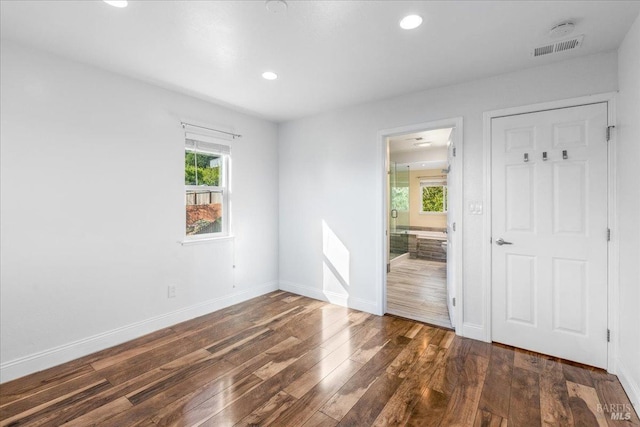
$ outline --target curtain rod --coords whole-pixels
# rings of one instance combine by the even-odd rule
[[[203,129],[204,129],[215,132],[221,133],[232,136],[234,138],[233,139],[242,137],[242,135],[224,131],[210,128],[198,125],[196,125],[184,122],[181,122],[182,127],[184,128],[187,126]]]
[[[447,178],[447,175],[433,175],[431,176],[419,176],[415,177],[418,179],[425,178]]]

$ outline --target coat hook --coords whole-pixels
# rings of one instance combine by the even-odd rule
[[[546,150],[544,153],[543,151],[542,159],[543,161],[547,161],[548,159]]]
[[[524,162],[528,162],[529,161],[529,157],[528,153],[524,153]]]
[[[562,153],[563,158],[564,160],[568,159],[568,157],[567,150],[563,150]]]

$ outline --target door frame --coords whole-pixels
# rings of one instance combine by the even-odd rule
[[[379,279],[377,285],[378,301],[377,314],[384,315],[386,311],[387,301],[386,289],[387,273],[386,269],[388,228],[388,208],[389,196],[387,192],[387,183],[389,164],[387,138],[398,135],[420,131],[452,127],[456,128],[452,142],[456,148],[456,155],[458,167],[454,169],[455,181],[458,185],[456,197],[448,201],[455,206],[453,218],[447,218],[448,222],[455,222],[457,231],[452,236],[453,244],[458,248],[454,257],[454,285],[456,302],[455,309],[455,328],[456,334],[461,335],[463,322],[463,280],[462,276],[463,268],[463,212],[464,171],[463,142],[463,117],[454,117],[448,119],[408,125],[394,128],[379,130],[378,135],[378,166],[380,173],[378,183],[378,214],[379,234],[376,239],[378,256],[377,266],[379,274]]]
[[[492,245],[491,241],[492,233],[492,179],[491,120],[495,118],[585,105],[599,103],[607,103],[609,126],[615,126],[616,122],[616,92],[605,93],[548,102],[490,111],[483,113],[483,148],[484,154],[483,165],[484,171],[483,186],[485,214],[483,232],[483,262],[482,289],[484,298],[483,309],[484,341],[492,343]],[[607,290],[607,316],[608,328],[613,338],[608,343],[607,370],[612,373],[616,373],[617,338],[615,334],[618,329],[618,317],[615,308],[615,302],[618,298],[618,249],[616,199],[616,132],[613,131],[608,144],[608,204],[607,209],[608,227],[611,231],[611,238],[608,245]]]

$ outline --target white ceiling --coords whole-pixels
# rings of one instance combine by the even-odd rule
[[[261,116],[276,121],[283,121],[341,107],[456,83],[617,48],[640,10],[639,1],[428,1],[289,1],[288,10],[282,14],[268,13],[263,1],[164,1],[130,0],[128,8],[118,9],[96,0],[48,1],[1,1],[1,37],[35,47]],[[531,48],[550,41],[547,32],[553,25],[568,19],[576,23],[576,34],[585,34],[583,46],[574,51],[534,59],[530,54]],[[421,14],[424,24],[416,30],[407,31],[398,28],[399,19],[410,13]],[[275,71],[281,77],[275,81],[262,80],[261,73],[266,70]]]
[[[453,128],[444,128],[440,129],[430,130],[406,134],[394,136],[389,138],[389,153],[428,151],[430,149],[446,147],[450,138],[451,132]],[[429,143],[431,144],[427,147],[415,145],[419,143]]]

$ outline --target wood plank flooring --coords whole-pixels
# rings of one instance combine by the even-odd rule
[[[616,377],[605,372],[521,350],[455,337],[454,332],[391,316],[379,317],[283,292],[274,292],[33,375],[0,385],[0,426],[293,426],[316,427],[355,426],[633,426],[640,423]],[[626,421],[613,420],[621,410]]]
[[[390,271],[387,276],[387,312],[396,315],[447,328],[451,327],[446,298],[446,263],[438,261],[406,258],[393,263]]]

